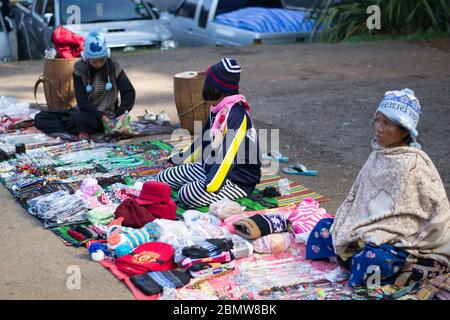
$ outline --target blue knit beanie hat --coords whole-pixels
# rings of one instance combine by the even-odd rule
[[[222,92],[228,93],[229,92],[238,91],[241,71],[241,68],[235,59],[229,58],[224,58],[217,64],[213,65],[208,69],[207,73],[206,80],[216,88]]]
[[[85,39],[84,46],[84,51],[82,52],[82,56],[83,60],[105,58],[110,58],[111,52],[107,45],[106,40],[103,34],[96,30],[91,30],[88,35]]]
[[[410,133],[413,142],[410,146],[420,148],[420,145],[418,144],[416,139],[418,135],[417,127],[421,112],[421,108],[419,102],[414,93],[411,89],[406,88],[400,91],[390,91],[386,92],[383,99],[377,108],[377,112],[381,112],[394,123],[407,129]]]

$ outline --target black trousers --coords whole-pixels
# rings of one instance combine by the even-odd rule
[[[68,133],[76,135],[80,134],[82,132],[89,134],[104,133],[104,128],[102,122],[96,118],[94,114],[76,110],[70,110],[66,111],[43,111],[37,114],[34,120],[36,128],[47,134],[58,133]]]

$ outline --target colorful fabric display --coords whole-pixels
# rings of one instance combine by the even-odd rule
[[[82,234],[72,229],[68,229],[67,232],[70,236],[79,241],[85,241],[86,239],[86,237]]]
[[[218,238],[211,238],[213,239],[208,239],[200,244],[184,248],[183,247],[182,254],[186,257],[194,259],[198,259],[212,257],[216,256],[222,253],[222,252],[232,250],[234,246],[233,241],[228,239]]]
[[[96,196],[100,195],[103,191],[101,187],[99,185],[97,180],[91,177],[83,180],[77,193],[82,199],[88,198],[89,197]]]
[[[255,252],[259,253],[268,254],[276,254],[284,252],[288,250],[290,246],[291,242],[291,234],[287,232],[283,233],[267,235],[256,240],[252,241],[252,244]]]
[[[93,229],[87,226],[86,227],[82,226],[75,226],[71,228],[71,229],[81,234],[87,239],[99,239],[100,237],[98,233]]]
[[[310,234],[306,246],[306,259],[323,259],[331,257],[336,255],[334,251],[330,229],[335,219],[330,218],[326,218],[319,221],[313,229]]]
[[[449,272],[449,268],[443,264],[433,259],[429,259],[417,258],[409,255],[400,275],[396,278],[395,285],[401,288],[408,286],[412,283],[425,280],[428,278],[430,279],[434,279],[441,275]]]
[[[327,214],[325,209],[318,207],[320,206],[319,202],[311,198],[306,198],[298,205],[296,210],[291,214],[289,215],[290,227],[296,238],[296,242],[301,243],[307,242],[306,241],[309,233],[321,219],[327,218],[331,218],[332,215]],[[307,235],[299,236],[303,234]]]
[[[61,190],[53,193],[35,198],[28,201],[29,209],[30,214],[34,215],[43,221],[46,228],[55,227],[64,225],[77,224],[87,222],[87,207],[81,199],[75,196],[70,194],[66,191]]]
[[[107,124],[104,125],[106,135],[107,134],[120,133],[124,133],[131,134],[134,132],[133,128],[131,124],[131,117],[128,112],[125,112],[124,114],[116,118],[112,119],[109,120]]]
[[[174,251],[172,247],[168,244],[160,242],[150,242],[139,246],[129,254],[122,256],[116,260],[116,265],[121,271],[130,276],[142,274],[153,271],[163,271],[176,269],[177,266],[174,264],[173,259]]]
[[[170,187],[166,184],[154,181],[150,181],[144,183],[141,191],[128,187],[113,188],[113,191],[108,191],[104,194],[100,196],[100,201],[108,203],[116,203],[118,198],[121,202],[116,211],[116,218],[124,217],[123,225],[136,228],[139,228],[152,221],[156,218],[161,218],[165,219],[176,220],[176,205],[170,197],[171,192]],[[139,191],[139,199],[134,197]]]
[[[374,274],[377,269],[380,274],[381,285],[392,284],[401,270],[409,254],[402,250],[400,250],[389,244],[384,244],[380,246],[375,246],[367,243],[365,249],[355,254],[351,261],[351,275],[349,281],[349,285],[354,287],[359,286],[367,286],[367,281],[369,276]]]
[[[228,262],[233,260],[233,258],[230,252],[229,251],[225,251],[219,254],[219,255],[206,258],[202,258],[198,259],[187,258],[182,261],[182,267],[185,268],[189,268],[193,265],[199,263],[217,263]]]
[[[195,264],[191,267],[190,267],[188,271],[193,278],[202,278],[210,276],[219,274],[230,270],[234,270],[235,268],[236,263],[234,260],[226,263],[199,263]]]
[[[258,214],[253,216],[239,220],[233,223],[236,233],[240,236],[246,239],[253,240],[269,234],[276,233],[287,232],[288,223],[288,219],[280,215],[266,215]]]
[[[106,239],[106,236],[108,231],[108,227],[105,226],[107,225],[99,224],[94,224],[96,223],[89,225],[89,228],[95,231],[99,236],[99,238],[104,239]]]
[[[166,288],[180,288],[186,285],[190,282],[190,276],[184,272],[178,271],[166,271],[162,272],[152,272],[134,276],[130,277],[131,282],[145,294],[148,295],[152,295],[160,293]]]
[[[139,229],[135,229],[115,224],[115,225],[110,226],[107,235],[108,247],[110,250],[114,250],[116,257],[120,257],[129,253],[134,249],[143,244],[154,241],[159,238],[160,234],[159,226],[156,224],[151,222],[146,224],[143,228]],[[124,219],[120,218],[120,222]]]

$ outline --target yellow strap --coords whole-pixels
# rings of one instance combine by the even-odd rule
[[[207,186],[206,191],[212,193],[217,191],[221,186],[226,177],[236,155],[238,151],[240,145],[242,141],[245,137],[247,125],[247,118],[245,115],[243,121],[235,137],[228,150],[226,155],[215,176]]]

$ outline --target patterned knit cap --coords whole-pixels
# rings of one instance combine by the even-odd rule
[[[417,127],[419,120],[421,109],[419,102],[414,93],[411,89],[406,88],[400,91],[390,91],[386,92],[384,97],[377,109],[377,112],[381,112],[392,121],[396,124],[403,127],[409,131],[414,143],[411,146],[421,147],[417,143],[416,138],[418,135]]]
[[[240,90],[239,89],[239,84],[240,78],[241,68],[235,60],[231,58],[224,58],[217,64],[213,65],[208,69],[207,74],[206,80],[216,88],[221,91],[226,93]]]
[[[84,47],[84,51],[82,53],[82,57],[85,61],[89,59],[109,58],[111,56],[111,52],[107,45],[105,37],[102,33],[96,30],[91,30],[85,39]]]

